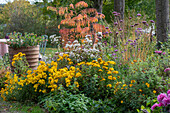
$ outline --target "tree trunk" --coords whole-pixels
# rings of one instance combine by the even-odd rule
[[[156,29],[157,41],[163,42],[167,41],[168,37],[169,17],[169,0],[156,0]],[[158,45],[159,46],[158,49],[160,49],[160,46]]]
[[[121,14],[121,19],[125,18],[124,17],[125,7],[125,0],[114,0],[114,10],[119,13]]]
[[[103,0],[90,0],[93,1],[94,4],[93,5],[94,8],[97,9],[98,12],[101,13],[102,13],[103,4]]]

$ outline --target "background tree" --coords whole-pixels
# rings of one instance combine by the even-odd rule
[[[157,41],[163,42],[167,41],[168,37],[168,33],[169,19],[169,0],[156,0],[156,29]],[[158,43],[158,48],[160,48],[160,46]]]
[[[2,22],[7,26],[4,28],[4,32],[5,34],[11,32],[15,31],[18,32],[24,33],[25,32],[33,32],[39,34],[43,33],[42,30],[41,24],[42,22],[43,21],[39,12],[39,10],[35,5],[31,5],[28,1],[24,0],[14,0],[13,2],[9,2],[2,8],[2,12],[0,16],[0,20],[4,20]]]
[[[125,0],[114,0],[114,10],[119,13],[121,14],[121,18],[123,19],[124,18],[125,6]]]

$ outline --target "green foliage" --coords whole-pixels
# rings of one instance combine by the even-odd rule
[[[64,90],[61,90],[61,91],[57,93],[51,94],[50,95],[45,97],[39,104],[43,104],[44,108],[49,110],[49,111],[53,113],[57,112],[72,113],[76,112],[80,113],[84,113],[88,111],[88,104],[91,99],[85,96],[83,95],[85,94],[75,94],[75,95]]]

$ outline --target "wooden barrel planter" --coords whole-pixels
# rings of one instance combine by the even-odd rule
[[[37,69],[39,60],[39,46],[32,46],[34,47],[20,48],[14,49],[9,47],[9,53],[10,65],[12,62],[12,60],[14,55],[19,53],[20,52],[25,53],[26,54],[26,58],[30,68],[34,69],[33,70]],[[11,71],[14,72],[14,67],[11,65]]]

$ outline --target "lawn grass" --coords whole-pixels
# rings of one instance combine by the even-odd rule
[[[47,113],[49,112],[41,108],[37,105],[34,104],[30,105],[26,105],[18,102],[12,101],[14,102],[7,102],[2,100],[2,98],[0,98],[0,107],[1,105],[0,109],[0,113]]]

